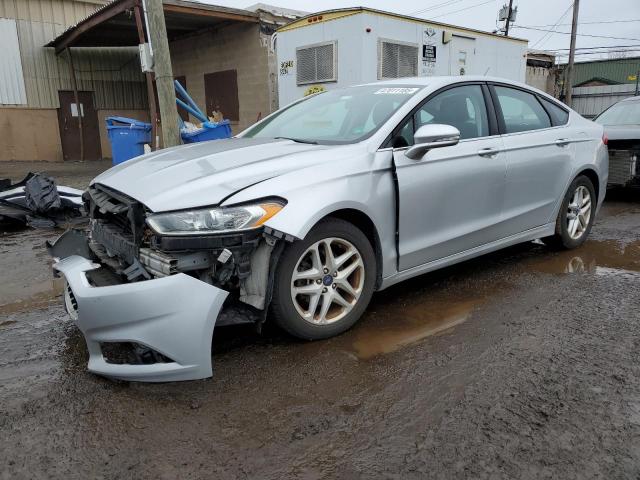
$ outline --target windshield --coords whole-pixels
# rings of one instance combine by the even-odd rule
[[[303,142],[325,144],[342,144],[355,143],[369,137],[381,127],[397,109],[423,87],[416,86],[368,85],[333,90],[316,95],[279,111],[274,115],[263,122],[247,130],[242,136],[252,138],[286,138]]]
[[[597,123],[604,125],[640,125],[640,102],[636,101],[624,101],[616,104],[606,110],[594,120]]]

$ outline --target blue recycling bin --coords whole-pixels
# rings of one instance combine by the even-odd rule
[[[198,129],[197,131],[187,132],[181,132],[181,136],[184,143],[194,143],[227,138],[231,138],[231,129],[229,120],[222,120],[221,122],[217,123],[208,122],[203,124],[203,128]]]
[[[112,151],[112,161],[114,166],[135,157],[142,155],[144,152],[144,144],[151,144],[151,124],[137,120],[123,117],[117,117],[115,116],[106,118],[107,131]]]

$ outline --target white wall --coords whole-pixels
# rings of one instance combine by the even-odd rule
[[[459,73],[455,54],[456,36],[466,43],[470,43],[468,39],[475,43],[474,55],[469,60],[465,74],[487,75],[525,82],[525,75],[527,43],[463,30],[449,29],[455,36],[451,42],[443,44],[443,27],[369,12],[365,12],[331,20],[323,21],[299,28],[278,32],[276,45],[278,64],[293,59],[294,64],[287,74],[278,73],[279,107],[302,97],[310,85],[296,86],[296,48],[321,42],[337,40],[338,67],[337,72],[337,82],[329,82],[320,84],[326,89],[341,87],[378,80],[378,38],[416,44],[419,48],[418,76],[455,75]],[[422,47],[425,42],[436,46],[436,63],[426,63],[422,62]],[[372,29],[368,34],[366,28]],[[454,55],[452,64],[452,50]]]

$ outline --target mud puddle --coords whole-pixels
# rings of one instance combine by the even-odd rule
[[[577,249],[556,253],[551,253],[543,257],[534,259],[527,263],[526,267],[536,272],[555,274],[590,273],[600,275],[614,275],[618,274],[625,275],[631,272],[640,272],[640,240],[626,244],[615,240],[608,240],[602,241],[590,240]]]
[[[50,259],[45,247],[45,241],[57,238],[63,232],[60,230],[26,230],[17,232],[0,233],[0,257],[2,261],[2,268],[0,272],[0,316],[46,306],[62,292],[62,285],[60,281],[53,279]]]
[[[443,333],[471,319],[475,311],[509,287],[476,288],[471,292],[464,288],[452,290],[446,289],[438,289],[415,292],[411,295],[403,295],[399,298],[373,306],[348,337],[350,344],[346,349],[360,360],[366,360],[396,351],[402,348],[419,342],[428,337]]]

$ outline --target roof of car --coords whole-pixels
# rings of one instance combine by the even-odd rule
[[[619,102],[640,102],[640,96],[632,96],[634,97],[629,97],[622,100]]]
[[[433,87],[438,88],[450,84],[464,82],[489,82],[504,83],[519,87],[536,92],[550,98],[554,97],[530,85],[504,78],[478,75],[466,75],[464,76],[440,76],[418,77],[406,77],[395,79],[391,79],[363,84],[366,85],[384,85],[395,86],[402,85],[424,87],[422,88]]]
[[[516,85],[523,85],[525,84],[504,78],[478,75],[467,75],[465,76],[439,76],[417,77],[407,77],[371,82],[369,84],[403,85],[422,85],[427,86],[431,84],[438,83],[477,81],[488,81],[508,83]]]

